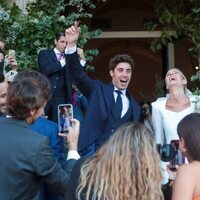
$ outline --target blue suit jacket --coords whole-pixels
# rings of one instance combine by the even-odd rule
[[[89,106],[86,115],[85,119],[84,124],[80,133],[79,140],[79,150],[82,150],[92,144],[103,134],[108,131],[113,133],[113,130],[107,130],[109,129],[107,121],[111,111],[111,106],[113,98],[113,92],[114,88],[113,84],[105,84],[98,80],[94,80],[87,76],[87,75],[83,70],[79,62],[78,56],[76,52],[73,54],[65,56],[69,63],[69,70],[77,86],[81,92],[88,98],[89,102]],[[140,107],[137,103],[132,96],[127,93],[129,97],[132,110],[133,121],[138,121],[140,114]]]
[[[52,95],[54,94],[55,90],[57,87],[59,79],[59,74],[62,69],[60,62],[58,62],[54,49],[50,49],[52,50],[42,50],[39,52],[38,59],[38,63],[40,71],[43,74],[48,78],[51,84],[51,89]],[[65,79],[67,91],[62,91],[66,93],[67,93],[68,100],[67,101],[67,102],[71,102],[72,100],[72,81],[68,68],[68,64],[66,61],[65,70]]]
[[[50,142],[50,145],[54,153],[55,157],[59,163],[63,166],[65,163],[66,154],[65,151],[64,146],[64,142],[63,138],[58,135],[59,129],[58,131],[58,126],[55,122],[42,118],[44,117],[40,117],[34,122],[36,123],[31,124],[29,127],[34,130],[43,135],[48,137]]]

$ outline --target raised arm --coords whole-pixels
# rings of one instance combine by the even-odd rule
[[[80,27],[79,27],[77,22],[75,22],[73,26],[72,26],[67,29],[66,29],[65,33],[67,45],[67,48],[71,48],[76,46],[77,44],[77,43],[79,36],[80,31]]]
[[[79,55],[77,53],[77,43],[79,35],[80,29],[78,26],[78,25],[75,21],[74,25],[66,29],[65,34],[67,43],[66,58],[69,67],[69,71],[74,81],[78,88],[81,92],[82,93],[89,98],[91,96],[94,86],[95,88],[95,83],[96,81],[90,78],[84,71],[80,63]]]

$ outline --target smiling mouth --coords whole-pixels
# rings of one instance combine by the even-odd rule
[[[177,80],[173,77],[171,78],[169,79],[171,80]]]
[[[120,80],[121,83],[126,83],[128,82],[124,80]]]

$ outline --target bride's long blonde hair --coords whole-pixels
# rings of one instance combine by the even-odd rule
[[[76,195],[79,200],[83,197],[87,200],[91,199],[98,200],[159,200],[163,199],[161,188],[161,180],[160,159],[156,149],[156,145],[152,136],[148,131],[143,124],[135,123],[127,123],[117,130],[114,134],[99,150],[94,156],[86,160],[81,168],[81,172],[79,185],[76,191]]]

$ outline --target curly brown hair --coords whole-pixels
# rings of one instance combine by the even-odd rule
[[[133,59],[130,55],[126,54],[119,54],[117,55],[112,58],[111,59],[109,62],[109,70],[114,70],[117,66],[118,64],[123,62],[128,63],[129,63],[132,69],[133,70],[134,70],[135,64],[135,63]]]
[[[148,131],[143,124],[137,123],[127,123],[118,129],[110,139],[94,155],[94,156],[86,160],[81,168],[80,183],[76,190],[77,198],[80,200],[82,195],[84,195],[86,200],[92,199],[105,200],[111,200],[115,199],[120,200],[162,200],[163,196],[161,190],[161,178],[160,160],[153,137]]]

